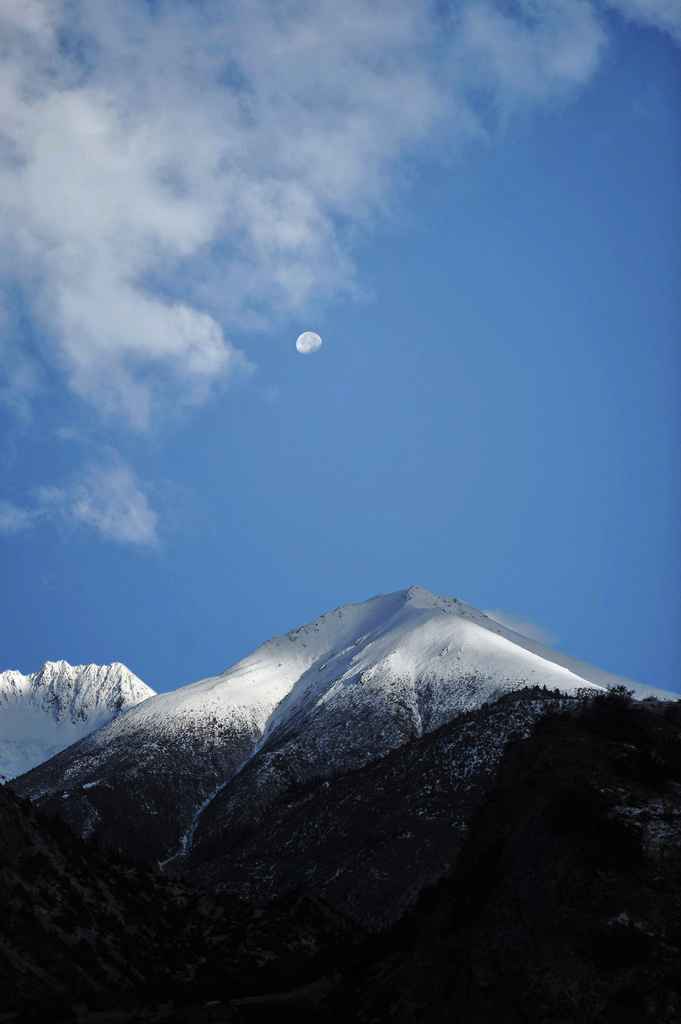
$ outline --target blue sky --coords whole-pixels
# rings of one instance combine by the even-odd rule
[[[417,2],[213,3],[8,3],[2,8],[4,127],[0,139],[0,265],[3,311],[0,321],[0,544],[3,576],[0,667],[34,671],[47,659],[76,663],[122,661],[157,691],[171,689],[223,670],[272,635],[297,627],[333,607],[417,584],[518,622],[571,655],[641,682],[679,691],[679,342],[681,322],[681,13],[669,0],[527,0],[436,5]],[[322,335],[322,349],[306,357],[295,350],[296,336],[307,329]]]

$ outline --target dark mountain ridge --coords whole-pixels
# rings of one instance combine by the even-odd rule
[[[198,885],[214,885],[243,898],[270,898],[299,885],[314,892],[331,905],[372,932],[392,923],[414,905],[420,891],[451,871],[470,815],[494,783],[499,763],[508,739],[528,734],[534,721],[550,708],[571,702],[561,695],[538,687],[506,694],[496,702],[476,708],[357,769],[299,782],[298,768],[283,754],[278,759],[276,749],[264,748],[262,756],[269,759],[268,774],[262,773],[257,759],[245,769],[259,776],[261,800],[243,799],[260,791],[241,776],[222,790],[201,816],[191,850],[171,866]]]
[[[343,999],[337,994],[338,1020],[391,1020],[424,1024],[492,1022],[496,1024],[569,1024],[588,1021],[600,1024],[673,1023],[681,1018],[681,706],[637,706],[621,691],[593,698],[585,706],[538,718],[529,738],[509,743],[501,763],[497,783],[474,814],[454,871],[437,886],[423,893],[415,911],[387,933],[383,954],[363,978],[348,985]]]
[[[152,1007],[165,1003],[164,1020],[182,1022],[399,1022],[403,1024],[475,1024],[583,1024],[675,1024],[681,1015],[681,737],[679,705],[632,701],[623,690],[586,699],[527,695],[528,704],[542,702],[544,712],[509,738],[488,785],[460,833],[452,827],[449,851],[443,829],[438,846],[448,865],[448,874],[422,893],[392,926],[368,935],[320,899],[297,890],[265,905],[160,877],[142,866],[110,861],[6,790],[0,791],[1,1007],[20,1011],[22,1019],[49,1020],[45,1006],[57,994],[65,1019],[69,1001],[155,1014]],[[299,793],[298,815],[307,806],[309,829],[319,817],[313,789]],[[451,789],[423,799],[433,818],[440,799],[443,823]],[[433,835],[417,833],[410,857],[418,857]],[[355,828],[362,833],[372,813],[356,816]],[[444,753],[445,733],[427,739]],[[459,806],[450,802],[449,823],[458,822]],[[387,774],[398,778],[403,763],[396,760]],[[412,773],[414,788],[423,787],[424,775]]]
[[[343,964],[364,936],[361,931],[310,895],[299,891],[264,906],[164,878],[145,865],[103,855],[76,836],[59,818],[50,820],[5,787],[0,790],[0,1020],[32,1021],[38,1024],[73,1019],[78,1003],[96,1011],[119,1010],[121,1020],[154,1015],[160,1005],[191,1003],[214,995],[228,976],[230,999],[245,999],[295,982],[298,986],[315,980],[333,965]]]

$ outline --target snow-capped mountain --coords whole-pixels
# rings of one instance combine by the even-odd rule
[[[27,675],[11,670],[0,673],[0,781],[5,781],[31,769],[151,696],[155,693],[122,664],[73,666],[64,661],[46,663],[38,672]]]
[[[608,674],[523,637],[457,600],[433,596],[417,586],[408,590],[340,608],[295,631],[269,641],[223,674],[144,701],[17,781],[14,788],[64,817],[83,835],[96,835],[104,846],[171,865],[190,850],[203,812],[228,784],[230,806],[224,809],[223,822],[239,820],[242,828],[259,821],[272,801],[290,786],[357,769],[459,716],[516,689],[538,685],[568,694],[625,683],[641,695],[657,692]]]

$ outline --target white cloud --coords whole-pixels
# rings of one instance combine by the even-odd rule
[[[681,3],[677,0],[601,0],[606,6],[616,9],[626,17],[634,21],[668,32],[677,43],[681,44]]]
[[[552,645],[558,642],[559,638],[557,635],[532,621],[519,616],[504,612],[499,609],[484,610],[484,614],[501,625],[528,638],[547,645]]]
[[[302,314],[314,302],[356,289],[352,253],[356,231],[387,210],[400,183],[401,156],[447,139],[448,146],[483,133],[523,105],[543,102],[586,81],[594,71],[605,37],[588,0],[518,0],[510,4],[468,0],[435,14],[430,0],[318,0],[313,4],[274,4],[259,0],[158,3],[43,0],[0,0],[4,56],[0,76],[5,128],[0,140],[0,272],[30,290],[33,315],[42,328],[45,356],[62,368],[76,394],[143,430],[159,412],[204,399],[213,384],[247,363],[223,335],[228,327],[263,327],[271,317]]]
[[[114,453],[110,453],[108,465],[90,465],[70,478],[65,486],[41,488],[37,504],[32,508],[23,508],[7,501],[0,501],[0,534],[11,534],[34,528],[40,520],[58,518],[70,525],[83,525],[91,527],[105,539],[124,544],[154,546],[158,543],[157,528],[158,515],[150,506],[147,496],[138,483],[131,469]]]
[[[152,546],[158,542],[156,531],[158,515],[149,505],[147,497],[138,484],[130,468],[116,459],[109,467],[91,466],[72,479],[65,488],[44,488],[40,493],[41,506],[52,514],[58,514],[68,522],[92,527],[105,539],[124,544]]]
[[[39,512],[22,508],[5,501],[0,501],[0,533],[7,534],[17,533],[32,527]]]
[[[554,2],[522,2],[514,4],[500,4],[478,0],[462,6],[459,18],[460,34],[456,44],[460,62],[472,84],[486,88],[493,105],[502,116],[513,113],[519,104],[545,101],[587,81],[595,72],[605,41],[605,36],[590,5],[582,0],[558,0]]]

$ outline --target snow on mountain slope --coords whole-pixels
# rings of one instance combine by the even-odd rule
[[[46,663],[38,672],[26,675],[11,670],[0,673],[0,781],[5,781],[34,767],[155,693],[124,666],[118,663],[107,666],[72,666],[63,661]]]
[[[104,845],[164,862],[188,851],[202,811],[238,772],[245,785],[229,787],[234,805],[224,819],[262,813],[273,797],[290,783],[360,766],[457,716],[505,693],[536,684],[568,693],[623,681],[600,672],[598,685],[587,677],[597,671],[571,658],[569,666],[557,662],[564,657],[503,627],[463,603],[415,588],[340,608],[293,632],[273,639],[221,675],[145,701],[16,782],[15,789],[59,811],[81,834],[96,834]]]

